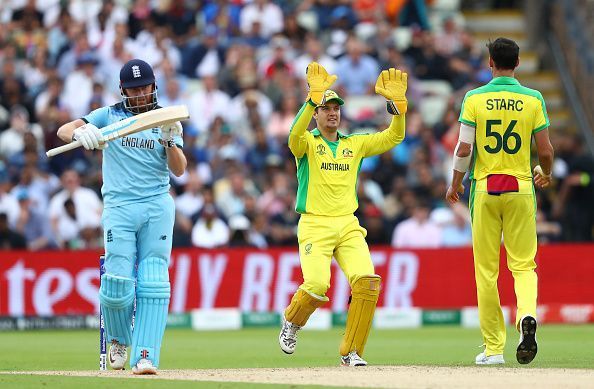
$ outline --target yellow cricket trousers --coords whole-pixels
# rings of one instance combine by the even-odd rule
[[[369,249],[365,240],[366,230],[360,226],[357,218],[353,214],[342,216],[323,216],[302,214],[298,224],[298,238],[301,267],[304,281],[300,288],[323,298],[330,286],[331,270],[331,258],[334,257],[351,285],[362,276],[374,274],[374,268],[370,255]]]
[[[534,260],[537,249],[536,224],[535,216],[536,208],[534,189],[532,181],[519,180],[519,192],[491,195],[487,194],[487,179],[471,181],[470,206],[472,218],[473,249],[480,325],[486,348],[486,356],[503,353],[506,337],[505,325],[500,303],[497,284],[499,269],[501,239],[502,235],[507,255],[507,265],[513,276],[517,305],[516,327],[520,317],[528,314],[536,318],[537,290],[537,275],[535,271],[536,265]]]

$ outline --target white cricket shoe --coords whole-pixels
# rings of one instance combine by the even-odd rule
[[[133,374],[138,375],[153,375],[157,374],[157,368],[153,365],[152,361],[148,359],[142,358],[137,363],[132,369]]]
[[[341,366],[352,367],[362,366],[366,366],[369,364],[359,356],[356,351],[351,351],[348,355],[344,356],[341,356]]]
[[[282,351],[287,354],[291,354],[294,353],[297,341],[297,333],[301,328],[301,327],[290,322],[285,319],[283,314],[282,325],[281,330],[279,336],[279,344]]]
[[[516,354],[517,361],[521,364],[528,364],[534,359],[537,353],[537,345],[536,336],[537,322],[534,317],[527,315],[520,320],[520,339]]]
[[[123,370],[127,359],[127,349],[126,345],[120,344],[117,340],[113,339],[110,347],[109,354],[109,358],[110,366],[115,370]]]
[[[481,352],[483,353],[478,354],[475,359],[475,364],[478,365],[487,365],[504,364],[505,362],[502,354],[492,355],[488,356],[487,357],[486,352]]]

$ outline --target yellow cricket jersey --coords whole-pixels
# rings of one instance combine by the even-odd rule
[[[462,106],[459,121],[476,128],[476,135],[470,172],[470,178],[480,180],[491,174],[505,174],[512,175],[521,180],[532,180],[532,175],[530,161],[530,151],[532,134],[547,128],[549,123],[544,100],[540,92],[523,86],[514,77],[497,77],[487,84],[483,86],[468,92],[465,97]]]
[[[314,112],[314,107],[306,102],[297,115],[291,127],[288,145],[296,160],[298,184],[296,211],[302,214],[309,214],[327,216],[341,216],[351,214],[358,208],[358,201],[356,191],[358,175],[363,158],[383,153],[403,141],[405,130],[405,121],[404,116],[394,116],[389,128],[376,134],[362,134],[344,135],[338,131],[338,139],[335,143],[324,139],[319,130],[306,131]]]

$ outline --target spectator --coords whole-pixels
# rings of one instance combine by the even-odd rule
[[[204,199],[202,195],[202,183],[198,174],[196,171],[189,171],[185,189],[183,193],[175,198],[176,211],[185,217],[191,219],[196,216],[204,204]]]
[[[32,133],[39,145],[44,145],[44,136],[43,131],[38,123],[30,123],[29,114],[23,106],[18,105],[12,107],[10,118],[10,128],[2,132],[0,136],[0,157],[8,158],[24,150],[25,142],[25,134]]]
[[[352,36],[347,42],[347,54],[339,59],[336,68],[336,74],[338,78],[337,84],[340,90],[339,94],[354,95],[364,95],[374,93],[374,87],[376,79],[376,75],[379,71],[379,66],[376,60],[372,57],[364,53],[364,46],[361,41]]]
[[[0,213],[0,250],[10,250],[25,249],[27,246],[26,242],[25,237],[11,229],[8,222],[8,217],[6,213]]]
[[[245,198],[249,196],[256,196],[258,193],[252,181],[246,178],[243,172],[238,169],[235,169],[227,174],[228,179],[223,179],[216,182],[214,187],[217,207],[222,210],[223,214],[227,219],[236,214],[243,214],[245,210]]]
[[[254,24],[260,25],[259,34],[260,38],[268,39],[274,34],[283,30],[283,18],[281,9],[269,0],[254,0],[253,2],[245,6],[240,13],[240,26],[242,34],[248,34],[253,31]]]
[[[192,234],[192,243],[195,247],[211,249],[220,247],[227,244],[229,242],[230,234],[229,228],[221,218],[217,216],[215,208],[213,204],[206,204],[203,209],[200,216],[193,227]]]
[[[27,244],[27,248],[32,251],[36,251],[51,248],[53,247],[53,241],[49,221],[45,215],[41,214],[31,206],[28,190],[22,188],[17,195],[17,199],[19,203],[19,218],[16,224],[15,231],[25,237]]]
[[[73,248],[80,247],[81,243],[78,240],[78,232],[86,228],[92,229],[98,229],[101,225],[101,220],[102,204],[97,194],[90,189],[80,186],[80,175],[75,170],[66,170],[62,175],[62,184],[64,189],[52,197],[49,206],[49,215],[53,233],[60,248],[69,247]]]
[[[241,6],[225,0],[216,0],[205,5],[202,14],[204,24],[208,26],[226,26],[222,29],[221,34],[226,40],[232,37],[240,36],[240,22]]]
[[[230,237],[229,242],[229,247],[248,247],[253,245],[250,238],[250,232],[251,224],[248,218],[241,214],[237,214],[232,216],[229,220]]]
[[[93,85],[95,81],[101,83],[100,73],[96,71],[99,61],[92,52],[88,52],[79,56],[77,60],[77,70],[71,73],[66,77],[61,101],[72,117],[80,118],[88,112],[91,99],[93,95]]]
[[[438,208],[433,211],[430,218],[441,228],[442,232],[440,246],[447,247],[463,247],[472,246],[472,235],[470,221],[470,216],[468,208],[463,204],[458,202],[449,208]]]
[[[7,171],[4,167],[2,162],[0,160],[0,213],[5,215],[6,219],[7,219],[8,227],[13,228],[15,227],[19,217],[20,211],[20,207],[18,202],[14,195],[10,193],[9,188],[10,190],[11,185]]]
[[[305,52],[295,60],[295,76],[303,80],[305,79],[305,73],[304,69],[306,69],[308,64],[313,61],[320,63],[327,70],[329,74],[334,74],[337,64],[335,60],[324,52],[324,48],[320,40],[313,36],[308,36],[305,42]]]
[[[439,247],[442,240],[442,233],[438,225],[429,219],[430,207],[426,200],[420,200],[417,203],[410,218],[405,220],[396,226],[392,238],[392,246],[398,248],[435,248]]]
[[[190,96],[189,105],[190,119],[200,134],[206,132],[213,123],[216,117],[226,117],[229,111],[230,97],[224,92],[219,89],[217,84],[217,80],[214,74],[210,74],[203,77],[203,89],[196,92]]]

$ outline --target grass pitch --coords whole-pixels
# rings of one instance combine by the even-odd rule
[[[287,367],[332,367],[338,365],[338,349],[342,332],[341,328],[328,331],[300,331],[296,354],[290,356],[283,354],[277,344],[278,330],[266,328],[224,332],[197,332],[189,330],[173,329],[166,331],[162,353],[160,369],[280,368]],[[474,356],[480,352],[481,337],[479,330],[448,326],[436,326],[417,329],[389,330],[372,330],[364,356],[372,365],[461,366],[474,366]],[[0,354],[0,371],[26,371],[53,370],[64,371],[97,369],[99,360],[98,331],[38,331],[34,332],[0,332],[0,344],[3,350]],[[534,362],[526,366],[520,366],[515,360],[515,351],[518,335],[513,328],[508,328],[508,340],[505,352],[506,367],[531,368],[594,368],[594,355],[591,351],[594,347],[593,326],[555,325],[543,325],[538,329],[539,353]],[[107,383],[103,378],[0,375],[0,386],[37,387],[44,385],[51,387],[102,387]],[[150,387],[164,386],[181,387],[192,386],[228,388],[268,387],[283,387],[277,385],[225,383],[202,383],[178,381],[123,379],[112,378],[107,382],[115,387],[122,388],[135,386]]]

